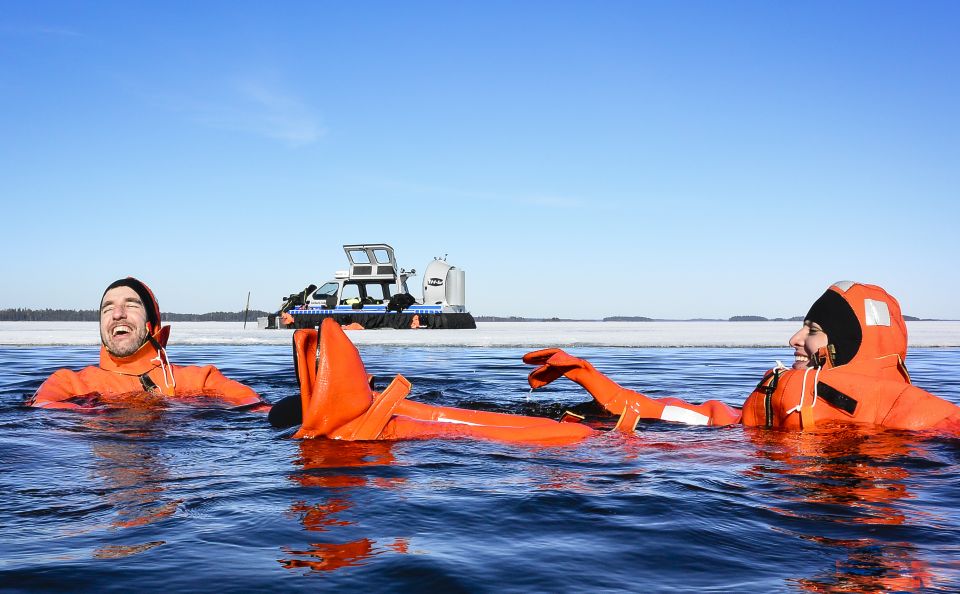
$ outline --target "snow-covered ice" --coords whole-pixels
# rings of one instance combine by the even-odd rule
[[[480,322],[475,330],[399,330],[385,329],[348,331],[348,336],[358,345],[476,346],[481,347],[521,347],[528,348],[592,346],[639,347],[785,347],[788,339],[800,327],[797,322],[670,321],[666,322]],[[244,328],[242,322],[172,322],[170,345],[234,344],[239,345],[289,345],[293,330],[260,330],[253,321]],[[94,322],[0,322],[0,345],[28,346],[47,345],[99,345],[98,323]],[[909,343],[911,347],[960,347],[960,321],[908,321]]]

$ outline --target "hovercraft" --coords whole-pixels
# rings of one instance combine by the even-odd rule
[[[319,326],[325,318],[332,318],[342,326],[367,329],[382,328],[411,329],[421,328],[442,329],[476,329],[475,319],[465,308],[465,271],[448,263],[445,258],[436,258],[428,264],[423,275],[422,296],[418,299],[409,293],[407,280],[416,274],[416,270],[404,270],[397,266],[394,249],[388,243],[342,245],[349,264],[348,270],[334,272],[334,279],[326,282],[318,288],[313,283],[301,291],[283,298],[283,302],[277,313],[257,320],[262,328],[310,328]]]

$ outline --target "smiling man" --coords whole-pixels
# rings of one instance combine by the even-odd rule
[[[102,344],[109,354],[121,358],[128,357],[136,352],[148,339],[148,325],[154,328],[160,328],[159,320],[155,319],[155,304],[151,294],[143,284],[139,285],[130,278],[112,283],[105,292],[101,302],[100,313],[100,332]]]
[[[77,372],[65,369],[58,370],[43,383],[27,404],[34,407],[79,409],[136,402],[170,399],[217,400],[232,406],[268,406],[253,389],[226,377],[214,366],[176,366],[169,362],[165,348],[169,336],[170,326],[161,326],[159,307],[153,294],[145,284],[134,278],[129,277],[112,282],[104,292],[100,304],[100,326],[101,346],[99,366],[89,366]]]

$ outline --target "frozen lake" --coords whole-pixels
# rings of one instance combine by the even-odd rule
[[[387,329],[348,331],[349,338],[359,345],[473,346],[490,347],[563,347],[586,346],[641,347],[785,347],[788,339],[799,327],[798,322],[669,321],[665,322],[480,322],[476,330],[399,330]],[[250,321],[245,329],[242,322],[172,322],[170,345],[202,345],[209,344],[266,345],[289,344],[293,330],[263,330]],[[100,343],[96,322],[0,322],[0,345],[25,346],[60,345],[96,345]],[[960,321],[908,321],[910,347],[960,347]]]

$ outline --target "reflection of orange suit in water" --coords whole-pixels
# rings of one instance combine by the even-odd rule
[[[915,544],[902,540],[903,531],[884,527],[907,526],[911,531],[929,523],[931,518],[910,513],[909,501],[918,496],[910,490],[918,486],[905,466],[912,458],[927,457],[923,443],[914,436],[864,425],[836,425],[803,432],[762,431],[748,430],[747,434],[756,447],[755,462],[746,472],[750,479],[764,482],[758,504],[788,520],[792,532],[818,549],[816,556],[822,558],[821,569],[806,577],[797,576],[789,581],[810,592],[853,592],[912,591],[936,585],[944,576],[938,575]]]
[[[286,557],[278,560],[287,570],[303,568],[315,571],[332,571],[361,564],[371,557],[388,552],[406,553],[410,542],[407,536],[396,537],[389,540],[364,538],[342,542],[335,539],[337,528],[355,525],[348,515],[355,505],[349,496],[350,488],[360,487],[394,489],[403,484],[406,479],[386,477],[370,479],[363,473],[350,473],[343,470],[364,467],[390,466],[394,461],[390,442],[380,441],[352,442],[334,442],[326,440],[305,440],[299,443],[300,456],[296,463],[303,468],[291,476],[292,480],[305,487],[321,487],[325,498],[318,502],[299,500],[292,503],[290,511],[300,519],[306,531],[318,534],[310,541],[319,540],[324,542],[310,542],[305,546],[285,546],[280,548]]]
[[[880,287],[844,281],[835,284],[815,303],[807,317],[822,325],[831,343],[818,353],[816,365],[801,370],[778,368],[770,371],[738,410],[716,400],[694,405],[675,398],[651,398],[620,386],[597,370],[588,362],[571,356],[559,349],[550,349],[528,353],[523,360],[540,366],[530,374],[529,381],[533,388],[541,387],[563,375],[586,388],[606,410],[621,417],[618,428],[631,432],[639,419],[660,419],[703,425],[742,424],[790,429],[810,429],[823,420],[867,424],[889,428],[916,430],[930,429],[960,435],[960,407],[912,385],[904,363],[907,345],[907,329],[897,301]]]
[[[165,348],[170,327],[164,326],[134,354],[123,358],[116,357],[101,346],[99,367],[89,366],[77,372],[65,369],[58,370],[43,383],[28,403],[31,407],[80,409],[89,404],[116,401],[131,404],[136,393],[145,396],[214,398],[235,406],[258,404],[263,401],[254,390],[238,382],[228,379],[215,366],[175,366],[167,360]]]

